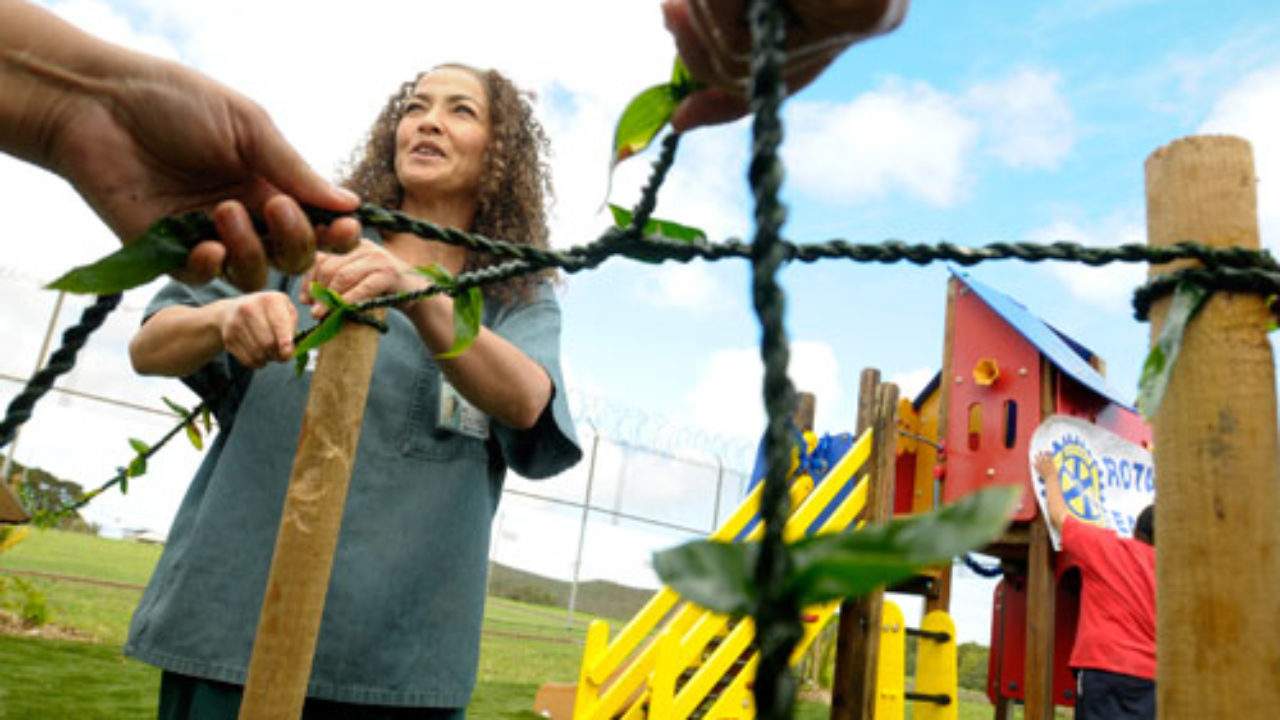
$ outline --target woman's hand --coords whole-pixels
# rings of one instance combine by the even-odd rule
[[[386,295],[420,290],[430,286],[430,280],[380,245],[368,240],[361,240],[354,250],[342,255],[319,252],[311,269],[304,278],[301,302],[311,305],[311,316],[318,319],[327,314],[328,308],[311,297],[309,289],[312,282],[319,283],[351,303]]]
[[[248,368],[259,369],[271,362],[281,362],[290,360],[294,350],[293,337],[296,331],[298,317],[296,307],[285,293],[265,291],[220,301],[218,322],[223,348]]]

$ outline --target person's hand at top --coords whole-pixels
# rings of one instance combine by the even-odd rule
[[[748,91],[751,40],[747,14],[748,0],[663,0],[662,7],[666,26],[675,39],[678,51],[693,77],[710,86],[684,99],[672,119],[672,127],[679,131],[736,120],[749,112]],[[901,23],[907,11],[908,0],[785,0],[783,11],[787,21],[785,45],[787,56],[783,71],[788,93],[794,93],[812,81],[846,48],[854,42],[891,31]]]
[[[343,212],[356,209],[358,197],[321,179],[283,138],[265,111],[251,100],[189,68],[111,45],[78,30],[45,11],[23,2],[0,0],[0,115],[0,149],[51,170],[67,179],[122,242],[134,238],[160,217],[211,206],[219,237],[197,245],[179,279],[195,283],[205,282],[223,272],[231,282],[247,290],[265,284],[267,263],[297,273],[309,265],[317,245],[343,252],[356,244],[360,229],[358,221],[346,217],[317,232],[303,214],[299,202]],[[265,243],[249,221],[249,210],[263,214],[270,235]]]

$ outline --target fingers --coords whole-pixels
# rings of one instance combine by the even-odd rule
[[[216,228],[225,248],[224,273],[228,281],[243,290],[250,291],[263,287],[267,280],[267,262],[261,238],[255,230],[243,205],[236,201],[224,201],[215,208],[213,215]]]
[[[333,253],[345,253],[355,248],[361,239],[362,225],[353,217],[343,217],[326,226],[321,226],[317,231],[317,239],[319,247]]]
[[[313,261],[316,248],[316,232],[296,201],[286,195],[275,195],[264,205],[263,212],[269,231],[270,239],[267,245],[268,258],[273,266],[288,274],[299,274],[310,266]]]
[[[700,35],[692,20],[689,7],[686,0],[666,0],[662,5],[664,23],[676,42],[678,53],[693,77],[708,83],[714,83],[720,80],[715,71],[716,63],[712,60],[710,48]]]
[[[304,288],[309,288],[312,281],[320,284],[339,295],[348,302],[355,302],[392,293],[400,292],[407,287],[408,281],[404,279],[408,268],[383,248],[365,239],[353,250],[346,254],[317,253],[316,260],[305,279]],[[323,317],[329,309],[321,303],[316,303],[307,291],[304,295],[303,302],[311,305],[311,315],[316,318]]]
[[[708,88],[695,93],[682,101],[672,116],[671,123],[675,132],[682,132],[698,127],[727,123],[745,116],[749,110],[749,103],[745,98],[720,88]]]
[[[204,241],[197,245],[189,254],[185,268],[173,273],[173,277],[178,281],[191,285],[201,285],[207,283],[217,277],[221,271],[226,253],[225,248],[219,241]]]
[[[246,296],[230,310],[222,328],[223,346],[245,366],[256,369],[263,367],[270,362],[289,360],[294,350],[293,337],[297,324],[297,311],[286,295],[276,292],[267,292]]]

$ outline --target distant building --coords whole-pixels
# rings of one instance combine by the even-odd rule
[[[122,531],[122,539],[145,544],[150,544],[163,545],[166,540],[165,536],[153,530],[147,529],[126,529]]]

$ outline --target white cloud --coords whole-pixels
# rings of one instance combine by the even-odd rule
[[[65,2],[54,2],[47,5],[48,9],[72,24],[102,39],[146,53],[175,61],[180,57],[179,51],[169,39],[159,34],[138,31],[128,19],[114,9],[110,4],[96,0],[70,0]]]
[[[764,428],[765,418],[762,396],[763,369],[757,347],[717,350],[702,368],[697,385],[689,394],[693,424],[713,429],[723,435],[758,438]],[[818,398],[815,426],[820,432],[830,426],[830,418],[841,418],[841,391],[838,375],[839,366],[835,351],[830,345],[821,342],[802,341],[790,343],[791,357],[788,371],[798,391],[814,393]]]
[[[922,391],[938,372],[938,367],[922,367],[915,369],[892,373],[886,378],[886,382],[897,384],[899,388],[901,398],[912,400]]]
[[[667,263],[651,273],[645,273],[638,282],[639,294],[644,300],[657,307],[703,312],[721,304],[727,290],[705,262],[689,263]]]
[[[1134,289],[1146,281],[1146,266],[1129,263],[1115,263],[1099,267],[1091,267],[1077,263],[1053,262],[1047,264],[1048,270],[1063,282],[1070,294],[1082,301],[1101,309],[1113,310],[1128,306]],[[1093,225],[1080,225],[1063,219],[1027,233],[1028,241],[1044,243],[1059,241],[1073,242],[1091,246],[1110,246],[1128,243],[1146,243],[1146,231],[1141,222],[1116,215]]]
[[[889,80],[873,91],[865,93],[844,104],[793,101],[787,106],[788,142],[783,151],[791,183],[805,192],[831,202],[854,203],[874,200],[894,192],[902,192],[932,205],[951,206],[963,198],[963,187],[967,178],[966,159],[974,144],[979,127],[966,115],[955,97],[939,91],[925,83]]]
[[[1221,95],[1198,130],[1202,133],[1223,133],[1241,136],[1252,144],[1258,182],[1258,205],[1261,236],[1264,244],[1273,249],[1280,249],[1280,65],[1274,65],[1249,75]]]
[[[787,107],[788,141],[783,151],[791,184],[806,193],[825,201],[849,204],[876,200],[899,193],[934,206],[950,207],[966,200],[966,187],[973,178],[973,152],[980,148],[1011,168],[1056,169],[1073,147],[1076,132],[1072,112],[1059,90],[1060,78],[1054,71],[1026,67],[1008,75],[981,82],[955,95],[923,83],[890,78],[875,89],[844,103],[794,101]]]
[[[983,144],[986,150],[1011,167],[1018,168],[1051,169],[1057,168],[1073,147],[1075,136],[1075,123],[1069,106],[1058,90],[1060,77],[1055,73],[1039,69],[1026,68],[999,79],[977,84],[964,93],[963,102],[980,121],[983,131]]]

